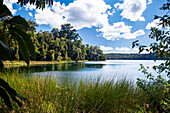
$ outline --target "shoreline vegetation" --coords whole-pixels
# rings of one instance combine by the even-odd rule
[[[137,87],[133,81],[129,80],[125,77],[119,80],[114,80],[114,78],[107,80],[103,80],[99,77],[93,81],[78,79],[75,81],[71,81],[67,78],[65,78],[61,81],[57,81],[57,77],[48,75],[48,76],[35,75],[31,76],[25,76],[25,73],[20,73],[19,70],[12,70],[14,71],[0,72],[0,78],[6,81],[12,88],[16,90],[18,94],[26,98],[26,101],[21,101],[24,106],[20,107],[12,100],[13,109],[9,109],[5,104],[2,98],[0,96],[0,112],[8,113],[23,112],[31,112],[29,113],[40,112],[56,113],[61,112],[68,113],[74,112],[78,113],[85,112],[93,112],[97,113],[111,112],[115,113],[126,112],[150,112],[154,110],[154,103],[150,102],[150,96],[144,91],[141,88]],[[159,98],[160,100],[164,98],[163,88],[155,93],[155,96]]]
[[[15,102],[12,102],[13,106],[12,110],[8,109],[2,99],[0,97],[0,111],[7,112],[48,112],[52,113],[63,112],[74,112],[78,113],[83,112],[121,112],[136,112],[140,111],[140,106],[146,110],[152,109],[151,106],[147,105],[149,97],[143,91],[136,87],[135,87],[133,82],[124,78],[116,82],[114,79],[107,81],[101,80],[99,77],[96,81],[79,80],[76,82],[69,82],[66,78],[62,83],[58,83],[56,78],[52,76],[44,77],[40,75],[38,76],[26,76],[15,71],[11,73],[0,73],[2,79],[3,79],[13,88],[17,90],[17,93],[25,97],[27,100],[22,102],[23,106],[19,107]]]
[[[40,65],[53,64],[70,63],[77,63],[75,62],[77,61],[30,61],[30,66]],[[16,67],[24,66],[28,66],[27,63],[26,63],[23,61],[3,61],[4,66],[5,68]],[[80,60],[78,61],[77,62],[86,62],[89,60]]]

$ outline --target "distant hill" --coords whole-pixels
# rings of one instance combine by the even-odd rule
[[[154,60],[155,53],[154,55],[153,53],[150,57],[149,54],[145,54],[131,53],[130,54],[126,53],[109,53],[104,55],[108,56],[107,57],[107,61],[108,59],[113,60]]]

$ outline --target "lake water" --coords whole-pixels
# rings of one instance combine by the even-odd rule
[[[50,76],[54,76],[60,79],[63,78],[65,78],[73,80],[81,79],[94,80],[100,77],[103,80],[109,80],[112,78],[117,79],[121,79],[125,77],[126,75],[126,78],[131,80],[136,81],[137,78],[144,78],[144,75],[139,71],[137,70],[140,68],[140,64],[142,64],[145,66],[149,66],[150,68],[154,65],[157,65],[163,62],[164,61],[159,60],[155,62],[152,60],[107,60],[105,61],[92,61],[81,63],[77,63],[59,64],[42,65],[27,67],[20,67],[20,69],[25,71],[28,72],[28,71],[31,72],[31,75]],[[151,69],[149,69],[150,72],[154,74],[157,74]]]

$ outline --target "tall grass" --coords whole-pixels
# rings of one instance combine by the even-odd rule
[[[0,73],[0,77],[9,83],[9,85],[17,91],[20,95],[25,96],[27,100],[23,102],[23,107],[18,107],[17,104],[13,103],[13,110],[11,111],[6,107],[2,99],[0,97],[0,110],[4,112],[29,112],[33,113],[36,112],[40,113],[47,112],[51,113],[64,112],[101,112],[131,112],[138,111],[136,104],[141,105],[139,106],[144,106],[144,103],[147,103],[147,98],[145,94],[134,86],[133,82],[126,80],[125,78],[121,80],[117,81],[112,80],[108,81],[103,81],[99,79],[94,82],[90,82],[86,80],[80,80],[76,82],[68,82],[67,80],[61,83],[57,83],[56,78],[51,77],[33,76],[25,76],[24,74],[20,74],[16,72],[11,73]]]

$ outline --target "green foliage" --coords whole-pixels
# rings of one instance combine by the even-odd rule
[[[10,98],[11,96],[11,99],[17,103],[21,108],[22,104],[17,98],[19,98],[19,99],[24,101],[26,99],[20,95],[16,93],[16,91],[9,86],[7,82],[6,82],[2,79],[0,77],[0,96],[4,99],[5,103],[8,107],[12,109],[11,100],[10,102]],[[9,94],[10,96],[10,97],[8,96]]]
[[[1,53],[0,60],[1,63],[0,68],[2,69],[4,67],[2,61],[3,60],[13,60],[15,56],[12,49],[11,49],[7,46],[1,41],[0,42],[0,49],[1,47],[0,52]]]
[[[137,112],[140,110],[136,109],[136,104],[140,105],[140,106],[144,107],[144,103],[147,103],[147,95],[143,92],[136,88],[132,82],[125,79],[115,81],[114,78],[108,81],[105,81],[99,78],[96,81],[82,80],[71,81],[65,78],[60,81],[54,76],[53,77],[47,76],[49,77],[39,76],[26,76],[21,73],[19,77],[17,72],[14,71],[13,73],[8,72],[4,74],[1,72],[1,77],[9,83],[13,87],[18,90],[16,91],[28,99],[23,103],[23,107],[18,107],[14,102],[13,104],[15,108],[12,112],[48,112],[52,113],[68,112],[66,113],[73,112],[98,112],[102,113],[111,112]],[[3,108],[4,112],[9,112],[9,110],[4,107],[4,104],[0,98],[0,107]]]
[[[21,8],[23,5],[27,5],[25,4],[30,3],[32,6],[32,4],[36,6],[36,8],[37,8],[41,9],[40,8],[44,9],[47,3],[49,6],[53,5],[53,0],[18,0],[18,2],[16,3],[20,4]]]
[[[9,19],[5,19],[7,20],[2,21],[3,25],[3,29],[0,29],[1,33],[0,31],[2,38],[1,36],[2,41],[4,41],[6,45],[7,43],[8,45],[8,41],[7,42],[5,41],[4,40],[9,40],[9,37],[11,37],[17,41],[20,49],[20,53],[24,61],[29,65],[29,55],[31,55],[34,59],[35,57],[35,50],[31,40],[29,36],[28,35],[27,33],[26,35],[26,30],[28,30],[29,26],[25,19],[19,16],[15,16]],[[6,60],[8,59],[3,59]]]
[[[60,30],[57,29],[59,28],[53,28],[51,32],[45,31],[40,30],[37,34],[35,31],[36,31],[35,25],[36,26],[33,21],[29,20],[28,22],[30,27],[31,25],[33,29],[29,29],[27,32],[30,37],[31,37],[32,41],[34,44],[36,52],[36,60],[39,61],[53,61],[58,60],[56,61],[67,60],[73,60],[77,62],[77,61],[82,60],[106,60],[106,56],[105,56],[100,48],[96,46],[84,47],[86,46],[82,44],[82,40],[78,33],[76,31],[70,24],[65,24],[61,26],[63,28]],[[15,45],[10,46],[11,47]]]
[[[40,30],[37,34],[36,31],[36,26],[37,26],[34,21],[30,20],[28,20],[28,25],[27,34],[24,32],[18,33],[19,35],[24,36],[25,36],[27,40],[18,40],[21,38],[17,36],[12,36],[17,34],[13,33],[9,38],[9,40],[7,42],[12,50],[13,48],[16,53],[20,53],[19,57],[20,56],[22,55],[24,57],[20,57],[20,60],[25,59],[29,60],[27,59],[31,58],[33,60],[34,60],[33,57],[34,56],[36,56],[35,60],[40,61],[51,61],[72,60],[76,61],[83,60],[106,60],[106,56],[105,56],[100,48],[96,46],[84,47],[86,46],[82,44],[82,40],[78,33],[76,31],[70,24],[65,24],[61,26],[63,28],[60,30],[57,29],[59,28],[53,28],[51,32],[45,31]],[[28,46],[30,50],[31,50],[35,48],[35,53],[32,53],[31,51],[27,51],[33,56],[32,57],[27,57],[27,53],[25,54],[24,55],[22,51],[26,51],[24,46]],[[34,47],[24,44],[23,48],[22,48],[18,49],[18,45],[27,41],[33,43],[34,45]],[[11,29],[17,31],[18,31],[18,28],[16,27],[14,28]],[[19,56],[17,55],[16,55],[17,57]],[[31,37],[31,42],[30,40]],[[19,43],[14,43],[17,42]]]
[[[156,55],[155,57],[155,61],[159,58],[160,58],[165,61],[164,62],[157,66],[153,66],[153,69],[158,72],[158,76],[155,79],[154,77],[151,73],[147,72],[147,70],[142,64],[141,66],[141,70],[146,76],[147,80],[138,79],[137,85],[146,92],[150,97],[150,103],[152,108],[152,112],[166,112],[170,111],[170,90],[169,92],[170,86],[169,88],[170,80],[166,80],[160,75],[164,72],[167,76],[169,79],[170,77],[170,33],[169,29],[170,25],[170,19],[169,14],[168,16],[169,10],[168,12],[166,15],[162,16],[155,16],[155,19],[160,19],[160,24],[158,24],[162,26],[162,29],[155,28],[151,28],[151,32],[149,36],[149,38],[153,39],[156,41],[153,43],[151,43],[149,47],[142,45],[137,41],[133,42],[133,46],[131,47],[139,46],[139,52],[141,52],[145,50],[150,53],[150,55],[154,53]],[[166,5],[165,3],[162,8],[159,9],[163,10],[168,10],[170,9],[170,1],[168,0],[167,1]],[[161,91],[162,93],[163,94],[159,95],[156,93]]]
[[[152,112],[157,112],[157,111],[161,112],[165,112],[170,110],[170,106],[168,105],[170,101],[168,96],[170,96],[169,94],[168,81],[163,79],[161,76],[162,75],[159,75],[155,78],[152,74],[147,71],[147,70],[150,67],[147,67],[147,69],[141,64],[141,68],[140,71],[145,75],[146,75],[147,80],[145,80],[138,78],[137,85],[139,87],[144,91],[146,92],[149,97],[149,102],[151,109]],[[166,105],[162,102],[166,102],[166,100],[168,104]]]
[[[24,61],[28,64],[29,64],[29,53],[34,59],[35,57],[35,49],[29,36],[28,35],[27,33],[26,35],[26,29],[27,31],[29,26],[28,23],[23,18],[19,16],[16,16],[12,18],[12,19],[4,21],[5,24],[10,24],[10,27],[7,29],[9,29],[9,33],[13,39],[16,39],[19,45],[19,49],[22,57]]]
[[[9,10],[6,5],[0,4],[1,8],[0,6],[0,18],[1,18],[8,15],[11,16],[12,16],[12,14]]]
[[[70,40],[79,40],[80,39],[81,41],[81,38],[78,33],[76,33],[77,30],[72,28],[74,27],[69,24],[63,24],[65,25],[61,25],[61,29],[59,33],[60,34],[59,37],[63,37]]]

